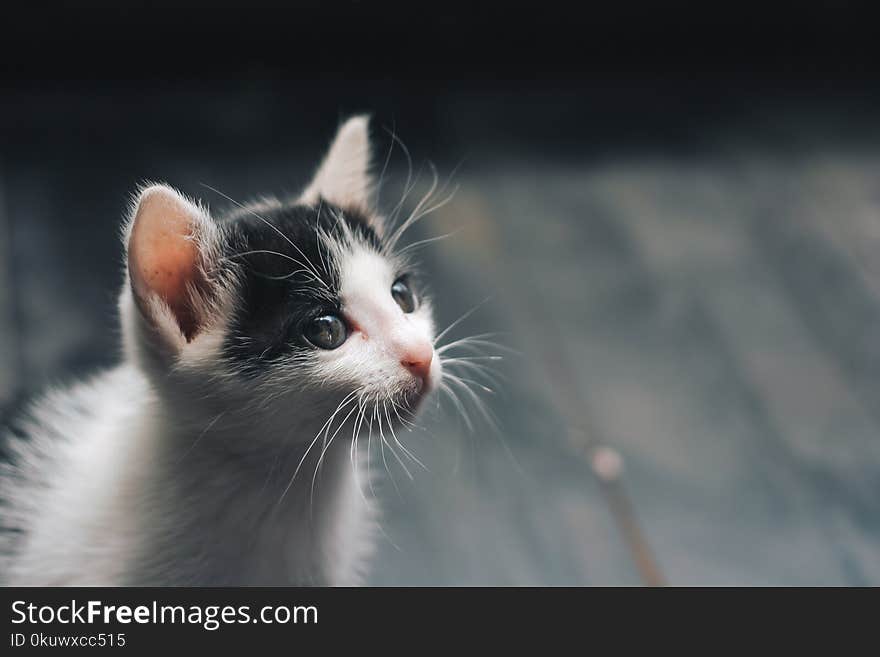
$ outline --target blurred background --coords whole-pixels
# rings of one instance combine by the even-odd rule
[[[293,191],[304,185],[341,119],[357,111],[373,113],[378,163],[389,157],[381,201],[386,210],[399,202],[411,167],[392,132],[409,148],[416,185],[403,206],[411,209],[428,189],[432,161],[453,199],[416,225],[411,240],[455,233],[420,252],[436,296],[441,328],[489,297],[450,337],[493,330],[505,356],[485,398],[499,425],[496,431],[472,407],[473,430],[448,402],[406,440],[430,471],[414,470],[412,481],[397,467],[382,487],[384,535],[370,583],[378,585],[880,585],[880,211],[880,105],[873,24],[851,2],[739,3],[702,9],[623,2],[582,15],[551,3],[528,12],[503,6],[379,7],[352,2],[334,5],[160,6],[135,3],[35,5],[8,15],[0,58],[0,407],[4,422],[47,385],[68,382],[119,361],[115,303],[122,276],[118,228],[132,189],[145,179],[166,181],[220,209],[227,203],[204,184],[240,200],[263,193]]]

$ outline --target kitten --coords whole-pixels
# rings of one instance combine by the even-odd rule
[[[207,210],[164,184],[141,189],[125,227],[126,279],[119,303],[124,340],[123,364],[89,382],[49,394],[33,408],[20,436],[8,438],[12,459],[0,472],[0,574],[6,585],[344,585],[361,583],[372,546],[376,511],[366,494],[364,439],[404,449],[395,435],[442,380],[430,302],[418,288],[410,262],[394,251],[402,230],[391,231],[370,207],[370,150],[367,118],[354,117],[343,124],[312,181],[296,201],[265,200],[212,219]]]

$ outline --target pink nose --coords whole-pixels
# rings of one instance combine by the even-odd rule
[[[415,376],[426,382],[429,377],[431,364],[433,357],[433,349],[430,344],[426,343],[422,345],[411,347],[406,351],[401,359],[401,364]]]

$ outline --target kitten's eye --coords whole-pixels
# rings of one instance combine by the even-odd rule
[[[414,311],[416,306],[416,299],[414,294],[406,282],[402,279],[398,279],[391,287],[391,292],[392,296],[404,313],[410,313]]]
[[[344,343],[348,336],[348,332],[345,324],[337,315],[322,315],[312,320],[304,327],[303,334],[306,339],[314,345],[322,349],[331,350],[336,349]]]

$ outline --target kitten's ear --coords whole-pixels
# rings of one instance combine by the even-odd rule
[[[338,130],[329,150],[312,181],[303,193],[300,200],[314,205],[322,198],[341,207],[355,207],[361,209],[369,209],[372,180],[369,170],[371,163],[371,151],[369,133],[369,118],[366,114],[349,118]]]
[[[188,200],[174,189],[164,185],[153,185],[142,190],[137,198],[128,231],[127,248],[128,273],[135,302],[145,319],[164,340],[182,344],[192,341],[206,325],[214,296],[208,273],[216,257],[219,233],[216,225],[203,209]]]

